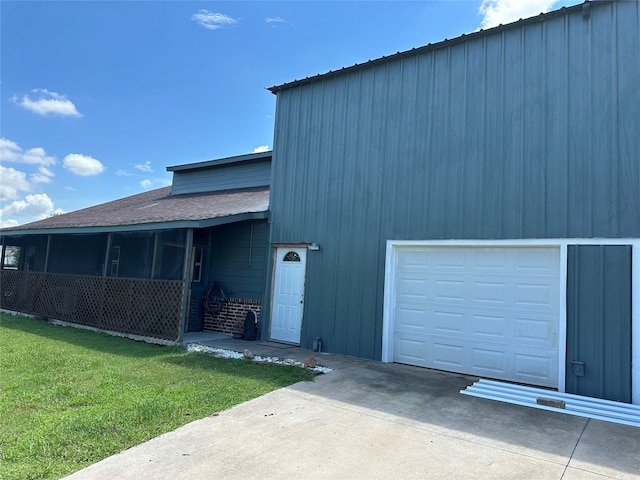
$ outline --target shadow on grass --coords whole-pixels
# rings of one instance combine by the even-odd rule
[[[166,363],[190,369],[210,370],[214,370],[218,373],[226,374],[232,376],[242,376],[249,379],[262,380],[266,378],[273,384],[279,388],[287,386],[300,381],[311,381],[316,376],[311,373],[298,366],[283,365],[279,365],[267,363],[256,363],[241,359],[232,359],[216,358],[214,363],[211,354],[197,352],[186,353],[179,355],[168,356],[161,360]]]
[[[151,358],[182,350],[180,347],[157,345],[115,336],[80,328],[70,327],[51,324],[42,319],[0,314],[0,328],[8,329],[42,337],[56,341],[63,342],[77,346],[110,354],[141,358]]]

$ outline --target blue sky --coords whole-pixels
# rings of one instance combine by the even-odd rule
[[[0,226],[17,225],[168,185],[172,179],[164,167],[269,149],[272,145],[275,97],[264,88],[460,35],[579,2],[543,0],[445,0],[441,1],[307,1],[201,2],[179,1],[102,2],[88,1],[0,1]]]

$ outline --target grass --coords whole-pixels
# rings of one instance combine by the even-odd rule
[[[311,374],[298,367],[257,364],[242,360],[217,359],[207,354],[188,352],[182,348],[147,344],[80,329],[54,326],[40,320],[0,314],[0,476],[3,480],[59,478],[116,453],[197,419],[208,416],[237,404],[299,381],[311,379]]]

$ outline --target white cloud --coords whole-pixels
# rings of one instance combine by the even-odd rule
[[[13,95],[12,101],[17,105],[25,109],[44,116],[51,114],[63,116],[82,117],[82,115],[77,109],[73,102],[64,96],[55,92],[51,92],[46,89],[32,89],[33,98],[26,94],[19,98]]]
[[[4,138],[0,138],[0,161],[20,161],[22,154],[22,149],[14,142]]]
[[[37,147],[38,148],[33,148],[26,151],[23,153],[21,162],[31,164],[48,166],[49,165],[54,165],[56,162],[54,158],[50,156],[48,156],[43,148]]]
[[[145,189],[149,189],[151,188],[153,184],[151,180],[147,179],[145,179],[140,182],[141,187]]]
[[[253,153],[261,153],[266,152],[270,150],[269,145],[263,145],[255,148],[254,147]]]
[[[46,166],[54,165],[56,161],[54,157],[47,155],[44,149],[40,147],[32,148],[25,151],[16,143],[4,138],[0,138],[0,161],[12,162]]]
[[[0,218],[0,228],[6,228],[13,227],[19,225],[19,223],[18,221],[14,219],[10,219],[6,220]]]
[[[25,173],[9,167],[9,168],[0,165],[0,200],[13,200],[17,198],[20,191],[26,192],[31,190],[31,186],[27,180]]]
[[[0,215],[3,217],[10,215],[22,217],[29,217],[39,219],[45,218],[54,213],[54,206],[53,201],[47,196],[49,195],[42,193],[44,194],[37,194],[27,195],[24,200],[15,201],[0,210]]]
[[[265,22],[270,24],[279,23],[287,23],[286,20],[280,17],[267,17],[266,19],[265,17]]]
[[[135,174],[126,170],[120,169],[115,172],[115,175],[125,177],[134,176]]]
[[[136,169],[143,172],[149,172],[149,173],[153,172],[152,168],[151,167],[151,163],[152,162],[148,161],[142,164],[135,164],[134,167]]]
[[[483,0],[478,12],[483,16],[481,28],[489,28],[516,21],[522,18],[528,18],[544,12],[547,13],[558,0]]]
[[[73,173],[80,176],[91,176],[100,174],[105,170],[105,166],[98,160],[91,157],[80,154],[69,154],[64,158],[63,163],[64,167],[71,171]]]
[[[55,175],[51,170],[43,166],[38,168],[38,172],[30,175],[30,180],[35,183],[49,183],[53,180],[50,179]]]
[[[207,29],[213,30],[236,24],[237,20],[224,14],[211,12],[205,9],[201,9],[197,14],[192,15],[191,19],[203,27]]]

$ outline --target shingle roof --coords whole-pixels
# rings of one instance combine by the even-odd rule
[[[376,65],[386,63],[397,59],[447,47],[476,38],[520,27],[527,24],[536,23],[551,18],[582,10],[584,16],[588,16],[591,5],[595,6],[610,3],[617,0],[587,0],[583,3],[563,8],[546,13],[542,13],[536,16],[519,20],[514,22],[467,34],[463,34],[457,37],[430,44],[371,60],[323,73],[295,80],[267,88],[271,93],[276,94],[283,90],[326,79]]]
[[[171,187],[161,188],[72,212],[19,226],[1,229],[0,234],[9,236],[40,233],[81,233],[90,232],[177,228],[199,228],[251,218],[266,218],[269,204],[269,186],[220,191],[174,195],[170,195]]]

